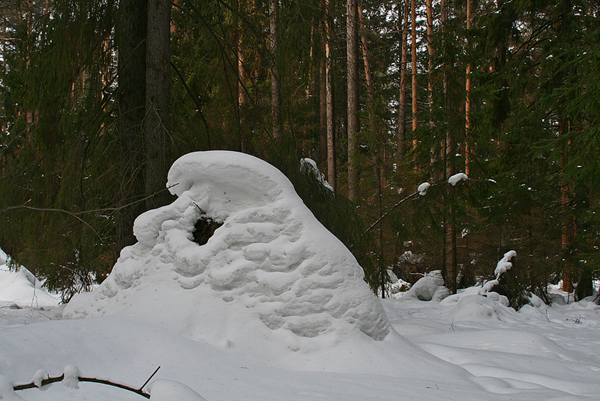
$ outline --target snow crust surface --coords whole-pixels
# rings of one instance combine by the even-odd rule
[[[158,318],[192,338],[206,340],[224,347],[243,346],[251,331],[271,343],[282,344],[294,350],[308,350],[329,346],[354,336],[366,336],[374,340],[383,340],[390,331],[389,323],[381,305],[363,280],[363,271],[347,248],[318,222],[295,192],[291,182],[274,167],[252,156],[228,151],[193,152],[178,159],[169,170],[167,186],[178,197],[172,204],[142,214],[135,220],[134,231],[138,243],[123,250],[109,277],[93,292],[77,296],[65,307],[64,316],[71,318],[128,312]],[[204,246],[192,241],[195,224],[202,214],[223,223]]]

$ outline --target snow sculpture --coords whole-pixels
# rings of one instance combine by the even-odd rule
[[[226,347],[230,339],[241,338],[248,329],[281,339],[309,338],[332,334],[338,339],[363,333],[375,340],[382,340],[389,332],[389,323],[381,305],[363,280],[363,271],[347,248],[318,222],[296,193],[290,181],[278,170],[264,161],[249,155],[226,151],[192,152],[177,160],[169,170],[167,186],[178,198],[170,205],[144,213],[135,220],[134,231],[138,243],[124,249],[111,274],[95,292],[77,296],[65,307],[64,317],[82,317],[122,312],[143,314],[167,321],[188,330],[191,337],[219,339]],[[194,227],[200,218],[222,223],[203,246],[193,242]]]

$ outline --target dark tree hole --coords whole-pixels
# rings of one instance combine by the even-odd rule
[[[216,229],[220,227],[223,223],[218,222],[203,214],[195,224],[193,234],[193,241],[199,245],[203,245],[207,243],[209,239],[214,233]]]

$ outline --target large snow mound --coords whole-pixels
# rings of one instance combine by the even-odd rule
[[[258,333],[268,341],[276,339],[295,351],[307,346],[314,347],[316,337],[329,339],[322,346],[357,336],[380,340],[384,339],[390,330],[389,322],[379,301],[364,282],[362,269],[347,248],[318,222],[296,193],[290,181],[276,168],[253,156],[227,151],[192,152],[177,160],[169,170],[167,187],[178,197],[172,204],[142,214],[135,221],[134,230],[138,243],[123,250],[109,277],[94,292],[78,295],[65,307],[64,316],[72,318],[125,312],[150,316],[182,331],[189,337],[216,342],[226,347],[241,341],[250,332]],[[223,223],[203,246],[193,241],[195,225],[202,218]]]

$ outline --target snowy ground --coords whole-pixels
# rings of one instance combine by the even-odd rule
[[[384,400],[519,400],[600,400],[600,307],[589,301],[566,304],[527,306],[517,312],[506,306],[506,300],[483,288],[472,288],[447,298],[436,277],[425,278],[430,291],[413,290],[402,298],[377,300],[362,280],[362,270],[348,250],[313,217],[281,173],[258,159],[229,152],[210,152],[187,155],[176,162],[169,173],[169,182],[178,198],[173,204],[142,214],[135,222],[136,245],[124,249],[110,276],[93,292],[76,297],[64,307],[25,270],[10,273],[0,252],[0,400],[137,400],[139,395],[99,384],[85,383],[69,387],[60,383],[13,393],[11,383],[23,384],[79,368],[80,376],[112,380],[139,389],[159,365],[160,369],[145,389],[155,401],[287,401],[324,400],[347,401]],[[193,242],[199,221],[207,218],[223,223],[204,244]],[[432,296],[434,301],[421,301],[422,296]],[[510,266],[507,253],[503,266]]]
[[[482,400],[597,400],[600,392],[600,307],[590,302],[525,308],[517,312],[483,296],[467,295],[439,303],[405,299],[385,299],[383,304],[394,329],[408,341],[395,340],[386,345],[387,354],[373,352],[372,358],[354,360],[347,354],[352,352],[352,343],[345,349],[333,349],[330,355],[316,353],[313,369],[304,369],[306,354],[299,357],[300,364],[295,365],[293,351],[282,355],[280,360],[265,361],[244,349],[213,346],[184,337],[156,321],[141,321],[131,316],[119,315],[73,320],[63,320],[60,306],[30,307],[42,295],[23,274],[9,273],[2,267],[0,275],[0,374],[15,383],[29,383],[38,369],[44,369],[51,375],[61,375],[66,365],[77,365],[84,376],[106,378],[135,387],[141,386],[157,366],[162,366],[154,379],[170,379],[188,385],[209,401],[226,400]],[[34,389],[14,393],[27,400],[71,400],[142,399],[137,395],[97,384],[81,383],[79,389],[68,388],[58,383],[42,391]],[[322,369],[317,369],[319,357],[326,361]]]

